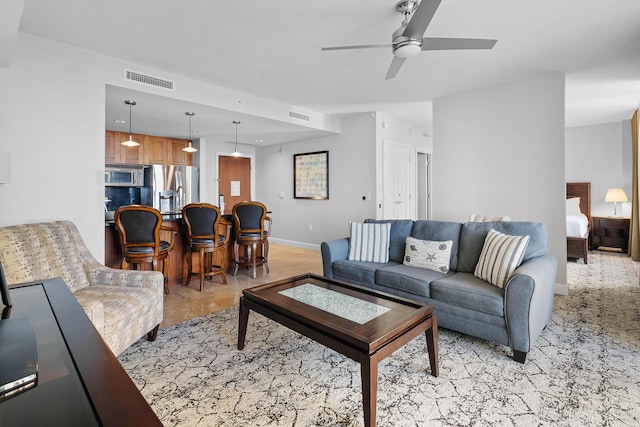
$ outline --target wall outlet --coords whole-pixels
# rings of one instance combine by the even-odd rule
[[[311,231],[313,230],[313,228],[312,224],[309,224],[308,226],[308,230]]]

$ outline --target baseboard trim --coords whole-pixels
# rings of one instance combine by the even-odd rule
[[[554,287],[554,294],[559,295],[568,295],[569,288],[568,284],[566,284],[556,283]]]
[[[307,249],[318,251],[320,251],[320,245],[288,240],[284,239],[280,239],[269,237],[269,241],[275,244],[279,244]]]

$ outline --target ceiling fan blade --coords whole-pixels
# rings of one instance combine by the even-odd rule
[[[431,50],[451,50],[474,49],[492,49],[498,40],[492,39],[482,39],[460,38],[443,38],[423,37],[422,51]]]
[[[423,36],[435,13],[441,2],[441,0],[422,0],[418,7],[413,14],[402,35],[405,36],[412,36],[419,39]]]
[[[394,57],[390,66],[387,74],[385,80],[387,80],[391,79],[395,77],[406,59],[407,58],[403,58],[395,56]]]
[[[322,51],[341,50],[353,49],[374,48],[389,48],[393,46],[390,44],[371,44],[369,45],[359,45],[347,46],[325,47],[321,48]]]

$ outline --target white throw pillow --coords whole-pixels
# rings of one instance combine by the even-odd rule
[[[580,207],[580,198],[578,197],[574,197],[576,198],[572,198],[566,199],[566,213],[569,214],[581,214]]]
[[[348,260],[361,261],[380,263],[387,263],[389,259],[390,233],[391,223],[358,223],[352,222],[351,227]]]
[[[403,263],[405,265],[427,269],[445,273],[449,271],[450,258],[453,241],[430,241],[417,239],[410,236],[406,238],[405,256]]]
[[[487,281],[495,286],[502,288],[504,287],[514,271],[520,265],[530,238],[528,235],[522,236],[514,236],[501,233],[491,229],[487,234],[481,254],[474,273],[475,276]]]

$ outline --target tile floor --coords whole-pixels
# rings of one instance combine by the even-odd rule
[[[309,272],[322,275],[322,261],[320,251],[306,249],[271,243],[269,257],[269,263],[270,273],[266,273],[263,267],[257,267],[257,278],[253,280],[249,270],[240,269],[236,277],[227,274],[227,284],[222,284],[219,276],[205,282],[202,293],[199,289],[199,282],[197,277],[192,277],[189,287],[182,285],[174,285],[170,287],[170,294],[164,296],[164,319],[160,326],[163,327],[197,317],[238,304],[238,300],[243,289]]]

